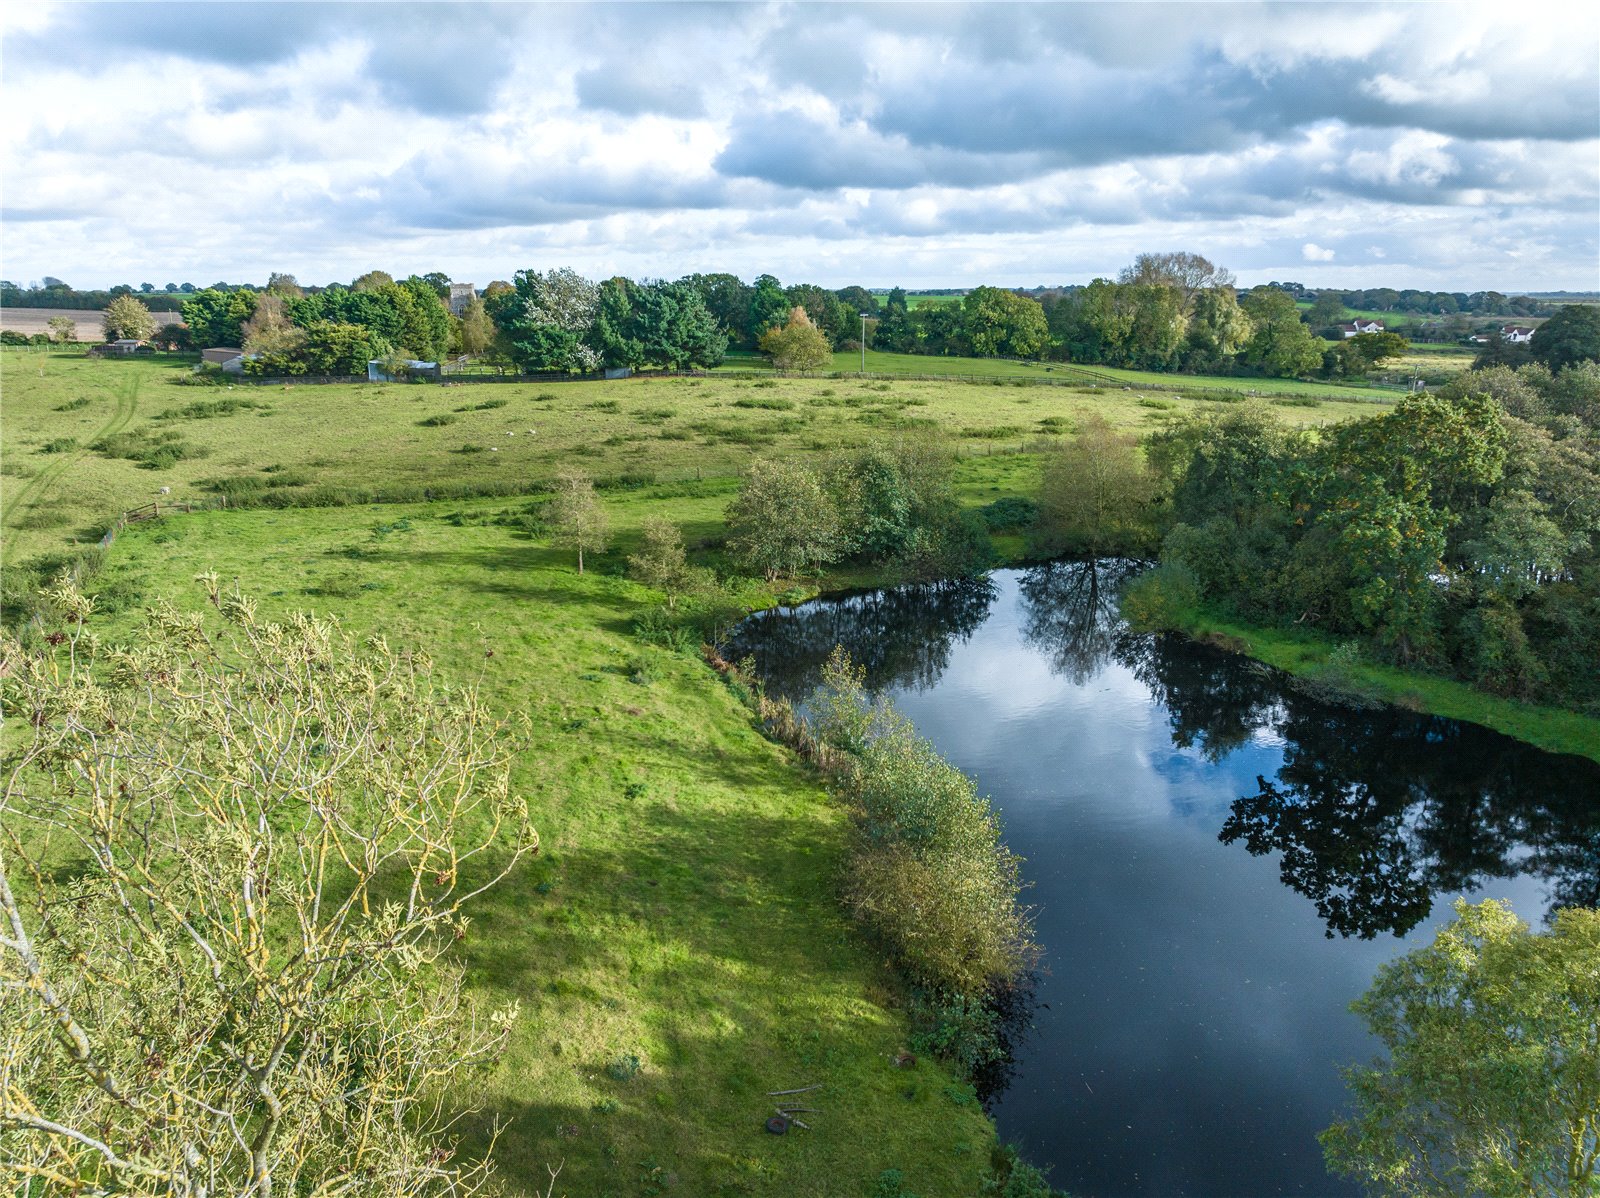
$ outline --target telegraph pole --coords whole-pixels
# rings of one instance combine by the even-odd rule
[[[860,347],[861,361],[861,373],[865,375],[865,344],[867,315],[864,312],[860,314],[861,324],[861,334],[859,343]]]

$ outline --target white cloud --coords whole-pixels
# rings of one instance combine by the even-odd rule
[[[1368,6],[1360,14],[1295,6],[1016,6],[1002,22],[981,6],[453,6],[445,52],[423,55],[439,13],[404,5],[298,6],[240,4],[131,10],[117,23],[83,5],[29,6],[26,20],[6,11],[0,147],[8,276],[57,275],[84,286],[125,281],[253,279],[287,268],[309,280],[347,279],[372,266],[490,279],[527,265],[666,275],[718,268],[836,284],[1064,282],[1113,272],[1142,249],[1193,247],[1257,282],[1313,264],[1312,281],[1363,268],[1372,283],[1457,289],[1595,286],[1600,188],[1596,17],[1576,9],[1559,32],[1494,5]]]

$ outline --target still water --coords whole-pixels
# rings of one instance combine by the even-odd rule
[[[997,574],[985,581],[883,591],[758,614],[739,628],[728,656],[752,654],[771,691],[804,698],[834,644],[840,644],[952,762],[974,776],[1002,813],[1007,843],[1023,857],[1043,960],[1036,1005],[1009,1085],[990,1101],[1000,1132],[1078,1198],[1357,1193],[1325,1172],[1315,1134],[1339,1114],[1345,1098],[1338,1065],[1372,1058],[1378,1047],[1347,1009],[1381,963],[1432,937],[1457,896],[1507,898],[1520,916],[1538,925],[1555,904],[1600,903],[1600,764],[1543,753],[1478,727],[1392,709],[1331,704],[1256,662],[1176,637],[1128,635],[1115,618],[1115,593],[1129,563],[1065,563]]]

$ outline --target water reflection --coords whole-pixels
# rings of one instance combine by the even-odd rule
[[[865,671],[868,686],[873,692],[891,688],[924,689],[933,686],[948,667],[952,647],[967,640],[987,618],[997,590],[988,577],[907,586],[757,613],[736,629],[723,653],[734,661],[751,652],[770,693],[800,699],[815,687],[828,656],[837,644],[847,647],[854,663]]]
[[[1093,559],[1081,562],[1054,562],[1024,571],[1019,582],[1024,640],[1040,651],[1055,672],[1079,686],[1100,671],[1129,638],[1118,612],[1118,596],[1123,583],[1141,568],[1140,564],[1126,559]]]
[[[1236,799],[1218,835],[1255,855],[1278,854],[1280,880],[1313,903],[1329,936],[1404,935],[1430,914],[1436,894],[1476,890],[1488,880],[1530,875],[1548,883],[1552,906],[1600,901],[1600,767],[1585,760],[1547,754],[1475,726],[1389,708],[1339,705],[1296,688],[1292,679],[1255,661],[1181,638],[1130,634],[1117,616],[1116,594],[1140,563],[1105,560],[1055,563],[1030,568],[1017,576],[1021,639],[1047,662],[1052,672],[1081,687],[1113,663],[1125,667],[1166,712],[1173,744],[1215,763],[1265,737],[1282,742],[1282,764],[1273,777],[1257,777],[1257,793]],[[770,688],[796,697],[808,693],[835,644],[846,647],[874,690],[932,688],[949,667],[951,652],[989,618],[996,588],[986,579],[879,591],[762,615],[741,626],[730,651],[753,652]]]
[[[1600,765],[1542,754],[1479,728],[1397,711],[1334,706],[1260,664],[1179,638],[1132,636],[1117,621],[1113,598],[1132,565],[1101,561],[996,573],[993,585],[915,588],[805,606],[748,620],[728,653],[752,653],[772,689],[805,695],[834,645],[841,643],[951,761],[973,774],[1001,811],[1008,844],[1022,855],[1044,957],[1028,1037],[1017,1046],[1016,1076],[992,1106],[1002,1134],[1021,1143],[1034,1163],[1056,1162],[1055,1183],[1088,1198],[1262,1194],[1351,1195],[1355,1189],[1325,1175],[1316,1137],[1347,1101],[1335,1064],[1367,1058],[1377,1047],[1347,1008],[1385,961],[1430,937],[1454,896],[1509,898],[1523,917],[1537,920],[1548,906],[1600,899]]]
[[[1404,935],[1432,912],[1434,895],[1479,889],[1490,880],[1532,875],[1549,883],[1552,906],[1594,902],[1600,885],[1600,768],[1585,760],[1549,754],[1472,725],[1391,708],[1339,705],[1300,690],[1284,675],[1232,654],[1168,637],[1132,639],[1126,661],[1167,708],[1175,744],[1197,747],[1214,761],[1267,731],[1283,742],[1283,761],[1274,778],[1257,777],[1258,793],[1237,798],[1219,834],[1225,844],[1241,843],[1252,855],[1278,854],[1281,881],[1313,902],[1330,936]]]

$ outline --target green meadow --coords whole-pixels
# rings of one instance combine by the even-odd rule
[[[75,354],[5,353],[4,441],[0,446],[0,524],[5,529],[4,562],[15,564],[96,537],[118,513],[147,503],[228,499],[237,503],[328,504],[366,497],[423,499],[435,494],[534,492],[563,465],[579,467],[610,487],[734,478],[757,455],[819,454],[864,445],[887,434],[933,430],[950,437],[974,478],[1016,473],[1016,463],[984,460],[1049,449],[1091,411],[1129,432],[1145,430],[1214,399],[1204,380],[1182,380],[1183,391],[1144,392],[1093,383],[1063,387],[884,379],[703,377],[563,384],[178,386],[191,367],[182,360],[101,361]],[[1369,414],[1379,393],[1302,384],[1277,398],[1287,421],[1315,425]],[[907,370],[979,361],[869,354],[869,371],[897,362]],[[1050,379],[1049,367],[989,362],[989,369]]]
[[[1185,380],[1183,392],[903,380],[715,376],[577,384],[181,387],[188,363],[5,353],[0,505],[8,566],[74,549],[137,504],[229,498],[233,505],[128,526],[96,579],[98,633],[126,632],[155,598],[196,606],[195,574],[212,569],[257,597],[268,615],[305,608],[430,652],[448,678],[477,685],[492,710],[528,718],[533,734],[514,771],[541,833],[541,853],[478,906],[462,954],[474,992],[521,1006],[508,1056],[461,1099],[467,1148],[481,1150],[499,1126],[495,1155],[514,1193],[543,1194],[551,1167],[563,1169],[555,1192],[576,1195],[873,1195],[889,1169],[922,1196],[979,1193],[995,1135],[970,1089],[926,1054],[905,1069],[894,1058],[913,1045],[903,984],[842,913],[837,897],[850,826],[817,777],[760,732],[748,707],[688,646],[672,651],[637,634],[661,598],[625,578],[625,560],[647,516],[679,524],[697,563],[724,569],[725,599],[736,611],[773,603],[771,589],[725,574],[721,518],[744,464],[763,454],[815,456],[891,436],[937,429],[958,448],[957,494],[969,506],[1036,493],[1043,458],[1091,412],[1135,433],[1217,400]],[[584,575],[544,538],[541,487],[565,465],[596,476],[617,535]],[[1372,402],[1311,393],[1283,397],[1283,419],[1311,425],[1371,414]],[[811,1129],[765,1135],[772,1091],[813,1085]],[[1316,669],[1321,649],[1260,644],[1251,650],[1291,668]],[[1501,727],[1519,714],[1488,699],[1478,718]],[[814,586],[869,584],[882,577],[835,573]],[[1015,535],[998,546],[1013,561],[1025,548]]]

